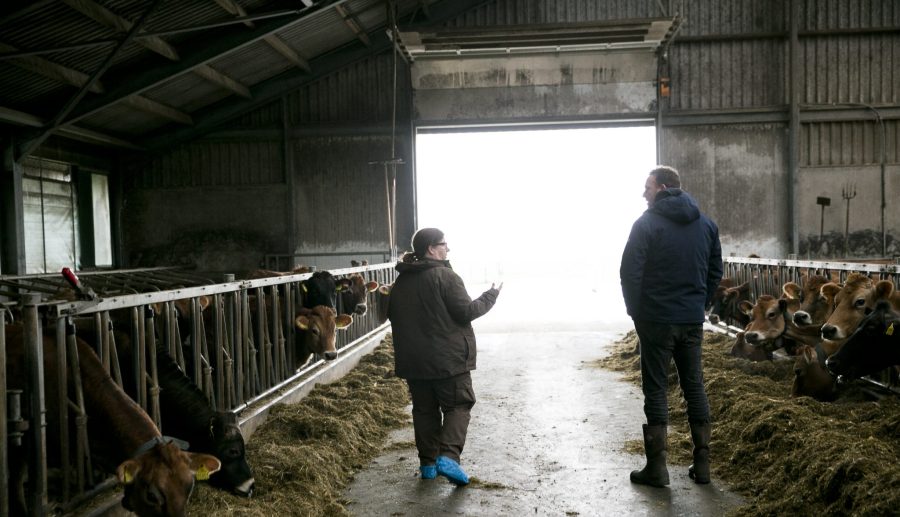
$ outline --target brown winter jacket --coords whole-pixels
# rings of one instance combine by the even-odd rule
[[[462,280],[450,267],[449,262],[424,259],[416,262],[399,262],[396,267],[399,274],[390,291],[388,315],[391,322],[395,355],[395,367],[397,376],[406,379],[430,380],[447,378],[473,370],[476,366],[476,342],[471,322],[489,311],[493,306],[499,293],[498,289],[489,289],[473,301],[468,295]]]

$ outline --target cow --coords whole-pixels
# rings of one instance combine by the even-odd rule
[[[340,309],[340,314],[351,314],[364,315],[367,311],[367,303],[368,293],[375,291],[378,287],[378,283],[373,281],[366,282],[360,273],[354,273],[337,280],[337,288],[340,295],[341,304]]]
[[[710,311],[710,322],[716,324],[719,320],[723,320],[727,323],[734,324],[742,328],[746,326],[749,322],[749,318],[740,308],[740,304],[744,301],[750,301],[750,286],[749,281],[734,287],[734,281],[730,278],[723,278],[718,287],[712,301]]]
[[[820,401],[833,401],[837,394],[835,378],[826,368],[825,361],[821,352],[821,347],[817,348],[807,345],[801,345],[797,347],[794,369],[795,376],[793,381],[791,395],[792,397],[809,396]]]
[[[248,497],[252,495],[255,483],[250,466],[246,460],[245,443],[235,414],[229,411],[214,411],[205,395],[185,374],[164,348],[156,347],[157,382],[160,389],[159,400],[162,427],[166,434],[188,442],[191,451],[211,454],[221,461],[221,469],[210,477],[210,485],[233,492],[238,495]],[[123,375],[133,375],[133,351],[128,336],[116,331],[116,342],[122,367]]]
[[[316,271],[308,279],[301,281],[300,286],[302,293],[302,307],[311,308],[320,305],[335,308],[338,287],[335,279],[329,271]],[[266,270],[254,270],[243,277],[247,280],[274,277],[281,277],[310,272],[309,267],[301,266],[289,272],[282,272]]]
[[[821,329],[821,336],[825,341],[824,345],[826,357],[834,354],[859,325],[865,316],[868,309],[873,310],[879,300],[889,300],[894,310],[900,310],[900,293],[895,290],[892,282],[888,280],[883,280],[873,284],[873,280],[863,274],[851,273],[846,280],[845,284],[835,296],[835,307],[831,315]]]
[[[796,303],[784,298],[777,299],[769,295],[761,295],[755,304],[745,301],[740,304],[741,310],[752,320],[745,328],[745,340],[753,346],[761,347],[770,352],[783,347],[788,354],[793,355],[796,347],[796,341],[788,333],[792,326],[791,319],[789,314],[791,309],[796,307]]]
[[[327,360],[335,360],[338,355],[335,345],[335,333],[337,329],[344,329],[349,326],[352,321],[352,315],[336,315],[334,309],[320,305],[313,308],[300,308],[294,320],[296,333],[295,337],[295,370],[305,365],[313,354],[320,354]]]
[[[790,289],[790,295],[799,299],[800,303],[799,309],[793,314],[793,323],[799,327],[815,326],[820,327],[825,323],[832,312],[834,307],[834,297],[836,292],[833,288],[838,286],[825,277],[818,275],[802,277],[802,287],[798,286],[794,289]],[[788,294],[788,285],[795,286],[797,284],[789,283],[784,286],[785,294]],[[830,284],[828,288],[823,287]]]
[[[895,365],[900,365],[900,313],[888,300],[880,300],[870,313],[866,315],[856,330],[845,341],[839,350],[827,359],[826,366],[831,373],[838,376],[841,381],[853,379],[880,371]]]
[[[772,350],[767,350],[762,347],[753,346],[746,342],[745,337],[745,332],[737,332],[735,341],[730,351],[730,355],[756,362],[767,360],[772,360]]]
[[[108,375],[90,345],[79,338],[75,337],[91,446],[91,457],[97,464],[113,469],[119,482],[125,486],[121,506],[139,516],[183,516],[196,479],[202,480],[220,469],[220,461],[209,454],[185,452],[178,442],[168,437],[163,437],[151,419]],[[9,325],[5,327],[7,343],[8,385],[9,389],[26,389],[23,328],[18,325]],[[66,345],[56,342],[54,334],[44,333],[42,340],[43,348],[45,393],[57,394],[57,347]],[[61,428],[58,419],[58,397],[50,395],[46,400],[48,459],[59,458],[60,452],[55,448]],[[20,469],[11,476],[14,485],[24,483],[24,472]],[[24,501],[17,501],[18,511],[27,511]],[[70,383],[74,376],[68,375]],[[74,331],[69,327],[69,336]]]

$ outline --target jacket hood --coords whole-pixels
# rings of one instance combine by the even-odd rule
[[[426,258],[427,259],[418,260],[414,262],[404,262],[402,261],[398,262],[395,268],[399,273],[417,273],[438,267],[444,267],[451,268],[449,261],[442,261]]]
[[[696,220],[700,217],[700,210],[695,200],[685,192],[680,189],[674,188],[669,188],[658,193],[653,204],[648,210],[648,212],[655,213],[675,222],[682,224],[690,223]]]

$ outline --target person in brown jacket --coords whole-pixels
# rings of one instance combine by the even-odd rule
[[[476,343],[471,321],[485,314],[493,307],[502,285],[490,288],[473,301],[468,295],[462,279],[453,271],[447,258],[449,249],[442,232],[435,228],[422,228],[412,238],[413,251],[405,254],[395,267],[399,274],[391,289],[387,313],[392,325],[396,375],[406,380],[411,394],[413,421],[422,479],[432,479],[441,474],[456,485],[468,485],[469,478],[459,465],[460,456],[465,444],[471,409],[476,402],[470,372],[476,368]]]

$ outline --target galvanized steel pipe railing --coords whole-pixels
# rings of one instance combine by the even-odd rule
[[[45,395],[58,398],[61,424],[74,418],[75,435],[59,437],[63,460],[62,494],[53,494],[63,508],[69,507],[96,489],[91,470],[84,400],[80,381],[76,334],[92,333],[91,343],[106,370],[125,391],[130,392],[162,430],[167,416],[159,405],[155,350],[165,349],[206,395],[214,409],[239,411],[275,390],[283,389],[299,375],[328,366],[321,358],[313,358],[300,374],[295,370],[294,312],[302,303],[301,282],[311,277],[311,273],[239,281],[228,275],[224,282],[77,301],[41,301],[41,294],[25,294],[20,309],[24,326],[29,382],[25,397],[32,419],[29,431],[32,442],[40,444],[29,461],[32,483],[28,502],[38,516],[47,512],[46,454],[41,323],[56,330],[59,392]],[[380,293],[368,293],[368,312],[354,316],[353,324],[337,333],[336,346],[339,351],[387,327],[377,316]],[[359,273],[366,282],[374,281],[381,285],[392,283],[396,276],[393,263],[330,270],[335,277]],[[0,352],[0,410],[7,403],[5,345]],[[131,377],[123,378],[118,347],[130,346]],[[8,450],[4,439],[0,475],[8,479]],[[181,300],[189,300],[189,314],[179,316],[176,307]],[[111,274],[120,290],[122,285],[143,283]],[[115,330],[130,339],[131,343],[117,342]],[[204,296],[212,301],[204,312],[200,301]],[[5,344],[5,326],[0,329],[0,346]],[[7,411],[1,411],[0,424],[6,424]],[[56,289],[49,279],[45,294]],[[29,287],[44,284],[28,280]],[[6,433],[7,425],[0,425],[0,433]],[[0,308],[0,324],[6,320]],[[65,387],[76,386],[73,394]],[[0,503],[8,508],[9,501]]]
[[[751,302],[755,302],[758,297],[766,294],[778,298],[782,295],[782,286],[788,282],[801,283],[803,275],[818,275],[844,282],[850,273],[860,273],[892,281],[896,289],[900,289],[900,263],[896,260],[860,262],[840,261],[820,261],[785,259],[775,259],[748,257],[724,257],[724,276],[734,279],[736,285],[749,281]],[[882,374],[868,377],[867,381],[896,393],[900,394],[897,388],[889,385],[888,380],[890,376],[887,371]],[[732,327],[728,330],[741,330]]]

